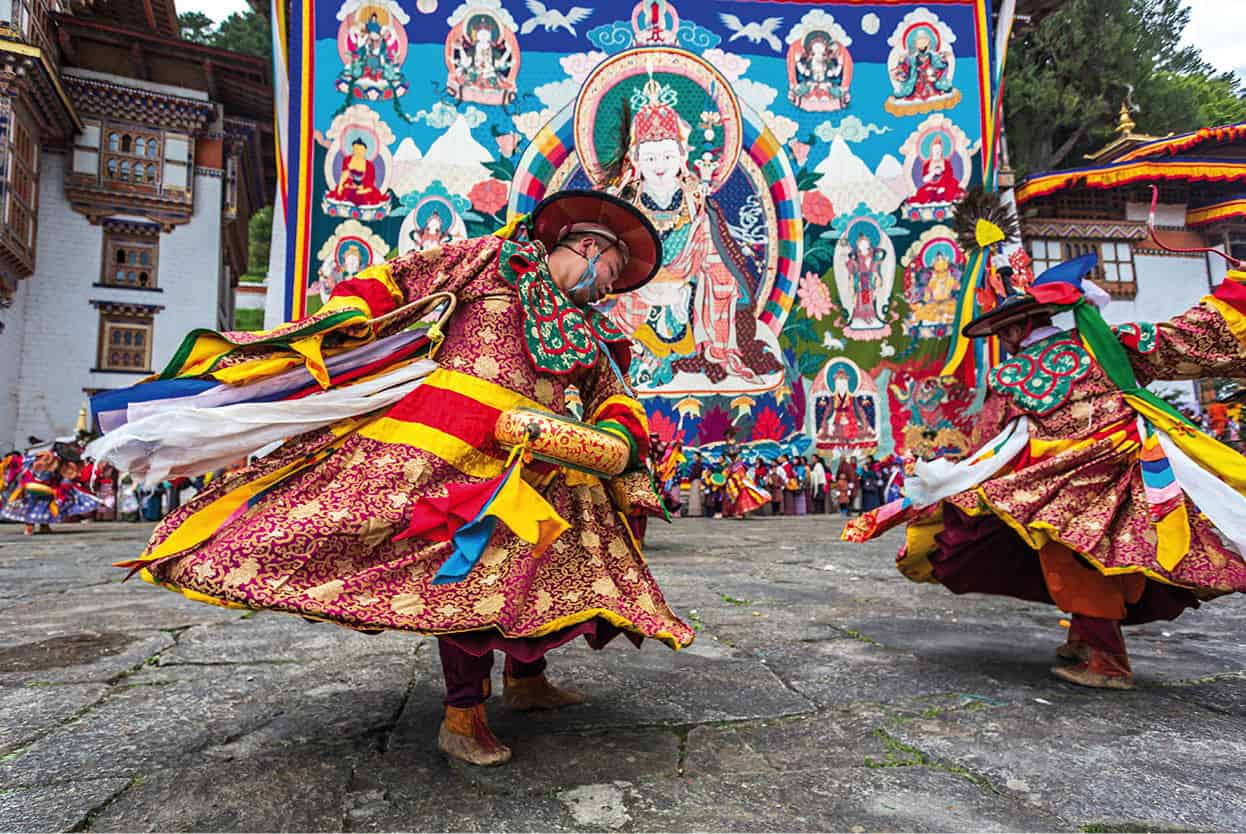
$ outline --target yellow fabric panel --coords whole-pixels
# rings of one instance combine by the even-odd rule
[[[424,382],[422,387],[440,388],[469,397],[497,410],[502,411],[518,408],[528,408],[540,411],[549,412],[549,408],[531,400],[519,393],[483,379],[445,368],[438,368]]]
[[[1157,561],[1168,571],[1174,570],[1188,554],[1191,546],[1190,521],[1183,501],[1159,521],[1153,523],[1158,538],[1157,545]]]
[[[321,350],[323,338],[322,334],[319,334],[295,340],[289,346],[294,352],[303,357],[306,368],[322,389],[329,389],[329,376]]]
[[[488,507],[486,512],[501,521],[518,537],[534,545],[532,552],[533,557],[539,557],[570,526],[546,500],[521,477],[517,468],[506,480]]]
[[[1213,296],[1207,296],[1202,299],[1203,303],[1213,307],[1221,316],[1243,350],[1246,350],[1246,316],[1244,316],[1230,304]],[[1246,273],[1236,273],[1240,275],[1246,275]]]
[[[208,374],[209,377],[223,383],[233,385],[240,385],[258,381],[283,372],[302,364],[302,360],[296,356],[274,356],[242,363],[217,370]]]
[[[1240,493],[1246,496],[1246,458],[1214,438],[1186,424],[1179,422],[1169,415],[1139,398],[1126,394],[1125,397],[1130,406],[1141,414],[1160,430],[1164,431],[1175,444],[1201,466]]]
[[[233,344],[216,334],[204,334],[197,338],[189,354],[176,374],[180,377],[196,376],[206,372],[217,359],[235,348]]]
[[[897,562],[897,569],[907,578],[916,582],[934,582],[933,569],[928,557],[936,548],[935,537],[945,528],[940,513],[936,517],[915,519],[906,527],[906,543],[904,556]]]
[[[412,446],[434,455],[467,475],[482,478],[494,478],[501,474],[505,467],[505,461],[482,452],[461,440],[436,428],[423,424],[382,417],[359,430],[359,435],[379,442]]]

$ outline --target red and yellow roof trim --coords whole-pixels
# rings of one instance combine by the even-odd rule
[[[1246,218],[1246,194],[1242,194],[1220,202],[1197,208],[1191,208],[1187,211],[1186,222],[1187,226],[1201,226],[1220,221]]]
[[[1073,187],[1084,187],[1104,189],[1117,187],[1131,183],[1161,180],[1180,181],[1246,181],[1246,160],[1240,161],[1224,159],[1180,159],[1176,160],[1145,160],[1128,163],[1117,162],[1108,165],[1042,174],[1030,178],[1016,188],[1015,197],[1019,205],[1036,198],[1045,196]]]
[[[1246,139],[1246,122],[1213,127],[1204,127],[1192,132],[1156,140],[1137,147],[1119,157],[1115,162],[1120,163],[1158,156],[1165,153],[1174,155],[1202,145],[1236,141]]]

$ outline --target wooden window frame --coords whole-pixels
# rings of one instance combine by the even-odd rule
[[[1131,243],[1127,240],[1034,238],[1026,242],[1026,248],[1032,259],[1034,274],[1038,275],[1055,264],[1092,253],[1098,256],[1099,262],[1087,276],[1115,299],[1134,299],[1137,292],[1137,276]],[[1126,258],[1121,258],[1121,246],[1127,254]],[[1119,277],[1127,271],[1129,278]]]
[[[158,284],[159,238],[128,235],[105,230],[103,245],[103,253],[100,278],[97,286],[125,289],[162,291]],[[135,275],[134,282],[117,280],[118,262],[116,256],[118,250],[131,253],[150,253],[150,263],[133,262],[133,269],[129,268],[131,264],[127,256],[125,273]],[[147,284],[142,283],[141,274],[144,270],[149,274]]]
[[[97,347],[96,367],[92,370],[102,372],[151,374],[152,341],[154,330],[154,315],[122,314],[101,309]],[[124,330],[143,334],[141,367],[132,363],[110,361],[111,333]],[[129,348],[136,349],[132,342]]]
[[[4,217],[6,235],[27,255],[33,256],[37,232],[39,150],[36,133],[31,125],[22,118],[16,107],[9,111],[9,134],[6,140],[5,158],[6,202]]]
[[[161,131],[113,122],[104,122],[101,128],[99,179],[106,182],[121,183],[155,192],[160,190],[162,185],[164,137]],[[136,166],[141,166],[142,175],[137,177],[134,173]],[[144,152],[140,155],[136,149],[141,141]],[[154,146],[155,154],[150,151]]]

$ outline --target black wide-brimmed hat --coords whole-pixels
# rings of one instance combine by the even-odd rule
[[[1005,297],[996,307],[966,324],[962,331],[963,336],[972,338],[991,336],[1010,324],[1034,317],[1051,315],[1059,311],[1059,305],[1045,304],[1028,295],[1013,295]]]
[[[592,232],[608,239],[612,237],[626,251],[627,261],[610,291],[612,295],[636,290],[653,279],[662,263],[662,243],[659,234],[645,215],[633,205],[606,193],[586,190],[564,190],[546,196],[531,212],[528,223],[531,236],[541,241],[549,252],[565,235],[577,232]]]
[[[961,331],[965,337],[983,337],[993,335],[1006,326],[1033,317],[1051,316],[1066,309],[1075,301],[1083,296],[1082,281],[1098,263],[1098,255],[1091,253],[1056,265],[1044,271],[1031,285],[1025,294],[1009,294],[993,309],[969,322]]]

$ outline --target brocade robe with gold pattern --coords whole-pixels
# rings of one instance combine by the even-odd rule
[[[525,285],[506,264],[516,245],[483,237],[404,257],[365,271],[335,290],[328,308],[360,307],[371,317],[435,292],[450,292],[458,300],[435,358],[440,369],[397,404],[347,427],[335,426],[301,435],[245,469],[221,479],[158,525],[142,562],[144,577],[197,599],[294,613],[362,629],[401,629],[433,635],[481,631],[507,638],[540,638],[597,618],[636,637],[656,638],[677,649],[692,642],[694,634],[668,607],[604,482],[566,469],[525,474],[570,526],[541,556],[533,558],[532,547],[500,523],[479,561],[462,582],[434,585],[431,580],[453,549],[453,542],[394,537],[405,529],[416,501],[447,496],[447,485],[477,483],[502,473],[507,457],[492,439],[492,422],[502,410],[526,406],[567,415],[567,389],[573,384],[580,392],[586,421],[607,401],[633,402],[612,369],[606,351],[592,346],[583,328],[596,326],[550,280],[540,244],[528,244],[521,251],[543,271]],[[292,465],[296,471],[251,501],[250,506],[190,548],[150,560],[216,499]],[[303,331],[322,314],[285,327]],[[554,310],[539,323],[533,316]]]
[[[994,477],[929,507],[888,515],[885,507],[853,521],[843,535],[847,540],[864,541],[901,522],[909,521],[907,540],[897,559],[900,571],[914,581],[936,581],[930,557],[938,555],[936,537],[943,528],[944,507],[951,505],[970,517],[992,515],[1001,520],[1036,551],[1047,541],[1059,541],[1104,575],[1141,574],[1149,580],[1187,590],[1204,599],[1231,592],[1246,592],[1246,562],[1187,497],[1183,496],[1190,529],[1189,552],[1170,570],[1161,565],[1141,461],[1143,439],[1139,416],[1101,366],[1086,351],[1075,332],[1065,332],[1033,344],[991,371],[990,388],[973,434],[977,446],[998,435],[1013,419],[1024,416],[1029,424],[1029,447]],[[1246,377],[1246,320],[1233,308],[1211,297],[1166,323],[1122,325],[1115,330],[1141,386],[1155,380],[1195,379],[1210,376]]]

